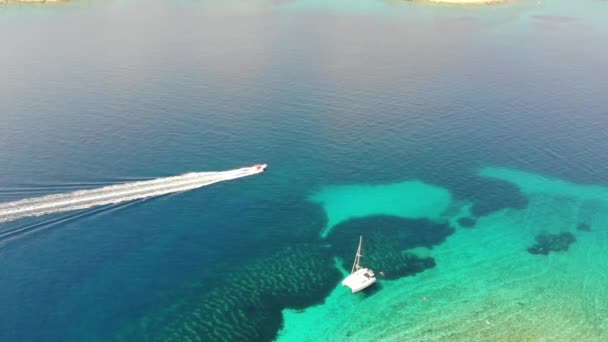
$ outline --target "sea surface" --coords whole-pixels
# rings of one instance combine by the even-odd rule
[[[262,162],[269,164],[267,172],[183,192],[0,223],[0,341],[608,341],[608,1],[518,0],[505,5],[461,7],[402,1],[360,0],[209,1],[75,0],[68,3],[34,5],[0,4],[0,203],[194,172],[229,170]],[[339,285],[353,259],[359,234],[364,236],[364,263],[379,273],[379,281],[368,291],[354,295]]]

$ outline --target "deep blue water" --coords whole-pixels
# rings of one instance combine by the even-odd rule
[[[32,228],[0,243],[0,341],[105,341],[138,317],[188,295],[192,283],[203,284],[196,292],[210,291],[221,285],[222,276],[288,245],[316,241],[324,216],[305,199],[315,190],[327,184],[380,183],[415,178],[450,188],[458,197],[475,200],[475,195],[503,206],[500,189],[480,194],[473,171],[483,165],[509,166],[583,183],[607,184],[608,125],[607,28],[593,18],[598,6],[576,12],[574,23],[545,24],[532,16],[548,10],[523,5],[465,10],[410,4],[392,11],[363,13],[332,9],[288,10],[276,4],[221,8],[192,2],[90,2],[52,7],[0,6],[0,81],[0,201],[65,191],[66,186],[93,187],[96,183],[175,175],[191,171],[224,170],[266,161],[269,172],[192,191],[134,203],[0,224],[2,233],[18,227]],[[568,9],[559,7],[552,12],[569,15]]]

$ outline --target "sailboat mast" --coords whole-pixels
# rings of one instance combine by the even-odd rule
[[[360,239],[354,262],[352,267],[351,272],[352,273],[354,272],[360,268],[359,263],[361,255],[362,240],[362,236],[360,236]]]

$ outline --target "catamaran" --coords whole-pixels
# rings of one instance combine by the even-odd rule
[[[353,265],[351,270],[351,274],[346,277],[342,282],[342,286],[347,286],[351,289],[352,293],[360,291],[368,287],[373,284],[376,280],[374,272],[370,269],[361,266],[360,263],[362,244],[362,236],[360,236],[359,244]]]

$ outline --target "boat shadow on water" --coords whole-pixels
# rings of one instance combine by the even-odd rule
[[[363,300],[367,299],[373,296],[382,290],[383,286],[381,282],[377,280],[374,284],[367,288],[355,294],[358,296]]]

